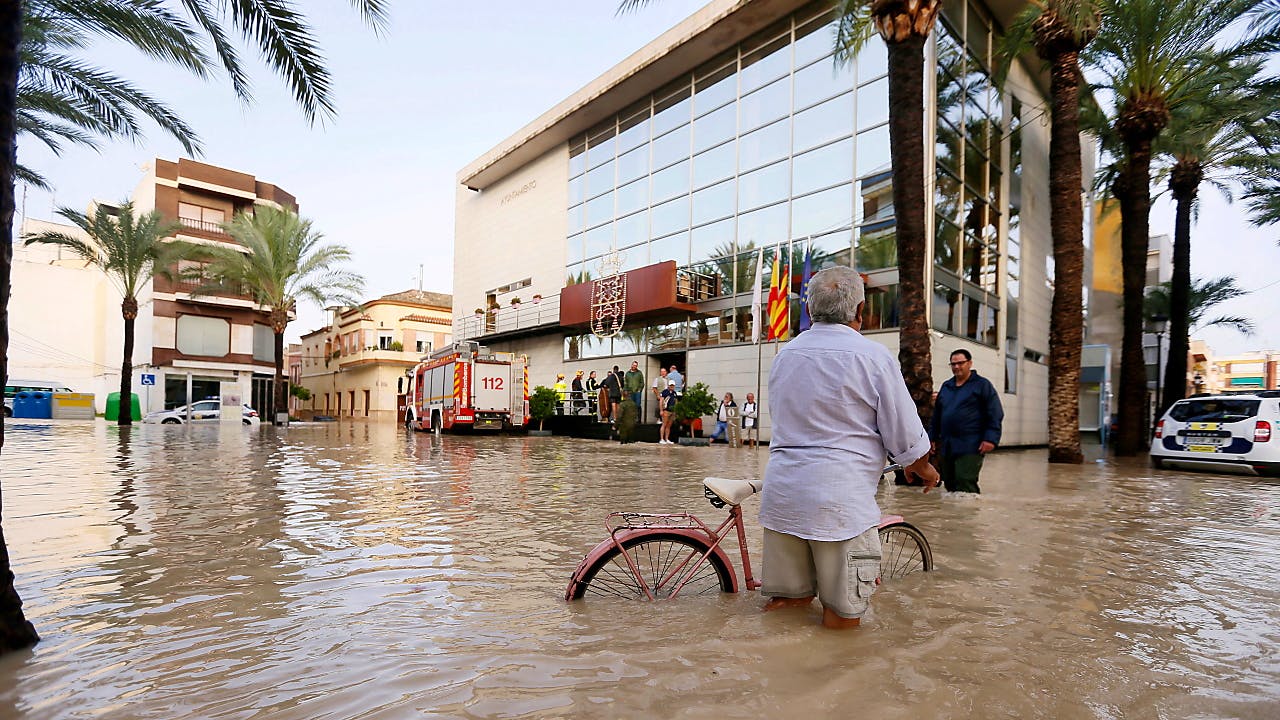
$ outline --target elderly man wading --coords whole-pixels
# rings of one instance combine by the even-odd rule
[[[764,529],[763,594],[770,598],[764,609],[808,605],[816,596],[823,605],[823,626],[840,629],[857,626],[875,589],[880,567],[879,508],[874,500],[886,454],[923,482],[927,493],[940,479],[928,460],[930,443],[902,378],[897,361],[887,349],[859,334],[865,290],[861,276],[849,267],[821,270],[809,281],[808,306],[814,325],[784,346],[772,364],[768,388],[772,436],[759,517]]]

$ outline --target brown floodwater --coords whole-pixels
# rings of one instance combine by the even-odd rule
[[[561,438],[412,436],[390,425],[338,424],[255,429],[140,426],[123,435],[112,425],[20,422],[9,424],[1,465],[6,533],[26,612],[44,637],[35,650],[0,657],[0,718],[672,718],[849,717],[1280,718],[1280,483],[1265,479],[1151,470],[1138,461],[1049,467],[1043,450],[1001,451],[987,462],[981,496],[960,496],[882,485],[881,508],[907,516],[930,537],[939,569],[883,585],[861,629],[837,633],[819,628],[817,607],[762,615],[754,592],[650,604],[622,601],[564,603],[561,595],[578,560],[603,534],[603,516],[613,509],[690,510],[710,519],[724,516],[702,499],[702,476],[759,477],[767,461],[767,450],[627,445]],[[751,550],[759,558],[758,500],[746,501]]]

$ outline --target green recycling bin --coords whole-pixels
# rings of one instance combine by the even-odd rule
[[[107,395],[106,407],[104,416],[107,421],[115,422],[119,420],[120,404],[120,392],[114,392]],[[142,416],[139,396],[135,393],[131,393],[131,400],[132,420],[141,422]]]

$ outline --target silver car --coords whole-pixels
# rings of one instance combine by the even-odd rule
[[[1280,391],[1260,391],[1247,394],[1211,395],[1189,398],[1176,402],[1158,422],[1149,453],[1154,467],[1174,466],[1195,469],[1238,471],[1256,474],[1280,474],[1280,437],[1273,437],[1280,429]]]
[[[193,423],[209,423],[220,422],[221,404],[220,399],[214,398],[199,401],[191,405],[191,419]],[[187,408],[185,405],[168,410],[149,413],[143,418],[143,423],[174,424],[184,424],[187,420]],[[242,404],[242,421],[244,425],[259,425],[261,421],[258,412],[247,404]]]

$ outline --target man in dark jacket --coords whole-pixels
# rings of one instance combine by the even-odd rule
[[[941,480],[948,491],[979,493],[979,476],[985,454],[993,451],[1000,441],[1003,416],[1003,411],[997,392],[989,381],[972,370],[972,356],[968,350],[958,349],[950,355],[950,367],[954,377],[946,381],[938,392],[933,411],[930,433],[933,449],[939,455]]]
[[[621,373],[616,365],[607,373],[601,384],[601,392],[600,400],[602,421],[606,420],[612,423],[616,420],[616,405],[621,401],[622,393]],[[606,396],[608,401],[606,406]]]

